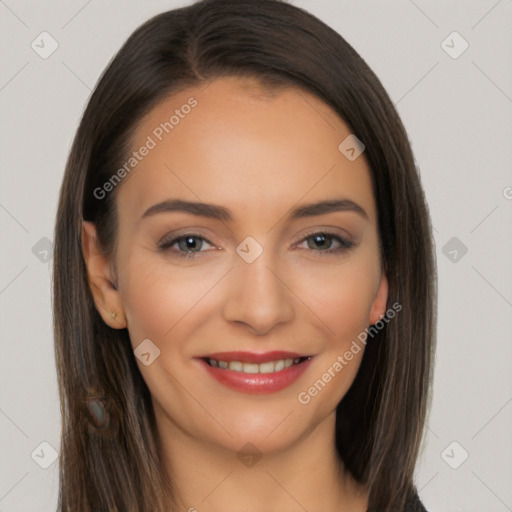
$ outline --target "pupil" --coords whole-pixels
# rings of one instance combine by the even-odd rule
[[[314,237],[315,243],[321,247],[325,247],[326,245],[327,239],[326,235],[322,234],[318,235],[315,235]],[[328,244],[327,245],[328,247]]]
[[[188,237],[184,239],[186,245],[186,249],[194,249],[194,245],[196,241],[196,238],[194,237]]]

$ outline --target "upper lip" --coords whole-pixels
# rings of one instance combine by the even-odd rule
[[[262,353],[258,353],[243,351],[233,351],[229,352],[219,352],[201,356],[202,359],[211,359],[229,362],[236,361],[252,363],[262,363],[284,359],[292,359],[310,357],[309,355],[286,351],[271,351]]]

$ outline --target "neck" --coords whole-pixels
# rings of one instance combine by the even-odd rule
[[[269,452],[262,446],[258,454],[246,454],[247,449],[237,453],[229,449],[192,437],[177,426],[160,410],[155,409],[160,437],[163,469],[175,491],[175,499],[179,506],[175,511],[200,512],[280,512],[284,511],[295,512],[324,512],[329,511],[366,512],[367,494],[363,486],[358,485],[344,467],[337,454],[334,443],[335,416],[334,412],[313,430],[288,446]],[[248,440],[244,440],[239,446],[244,446]]]

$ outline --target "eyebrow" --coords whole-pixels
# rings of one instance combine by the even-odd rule
[[[184,212],[199,216],[225,221],[233,221],[233,216],[229,209],[222,206],[201,202],[195,202],[176,199],[169,199],[152,206],[144,212],[141,218],[142,219],[162,213],[175,212]],[[303,205],[292,210],[288,217],[291,220],[309,217],[341,211],[349,211],[357,213],[367,220],[369,220],[368,214],[361,206],[349,199],[331,199]]]

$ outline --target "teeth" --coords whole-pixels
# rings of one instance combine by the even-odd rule
[[[259,366],[259,373],[271,373],[275,371],[275,364],[272,362],[268,362],[264,363],[261,363]]]
[[[281,370],[285,368],[284,360],[278,360],[274,365],[274,371],[276,371],[276,372]]]
[[[256,363],[243,363],[243,372],[248,373],[259,373],[259,365]],[[231,363],[230,365],[230,369],[234,369],[232,368],[231,367]]]
[[[235,371],[253,374],[258,373],[269,373],[278,372],[295,364],[300,364],[301,358],[290,359],[284,359],[262,363],[259,364],[255,363],[249,363],[237,361],[226,362],[224,361],[219,361],[212,359],[208,359],[209,364],[214,367],[218,367],[224,369],[228,368]]]
[[[243,371],[243,367],[242,363],[237,361],[232,361],[234,362],[229,363],[229,366],[228,363],[224,363],[226,366],[223,367],[227,369],[228,365],[231,370],[239,371]]]

